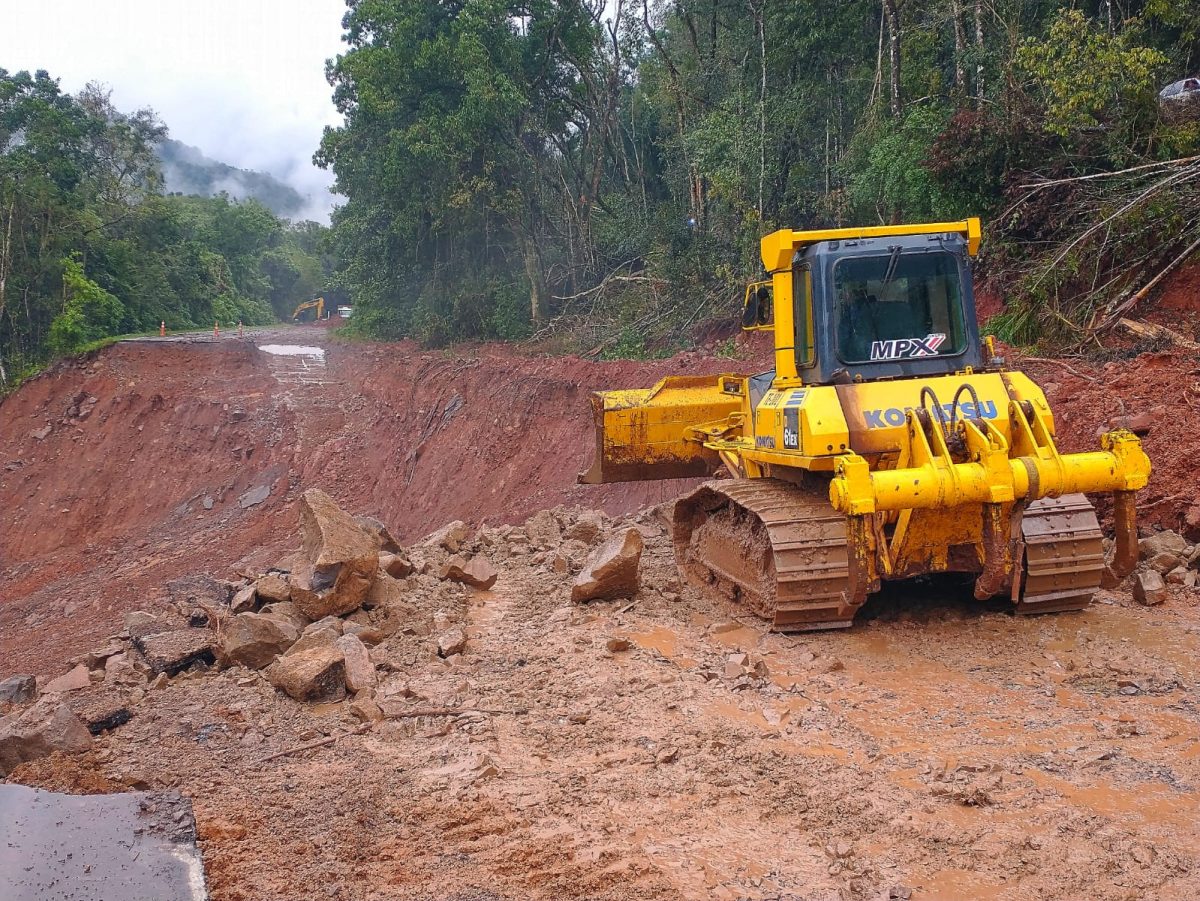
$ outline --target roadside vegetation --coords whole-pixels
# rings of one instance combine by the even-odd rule
[[[312,222],[290,224],[256,201],[235,202],[226,197],[164,195],[156,145],[166,137],[166,127],[147,109],[127,116],[113,108],[106,91],[91,85],[77,96],[65,95],[50,74],[0,71],[0,394],[56,356],[80,352],[99,341],[126,333],[188,328],[274,321],[324,286],[329,262],[320,251],[325,228]]]
[[[566,333],[577,348],[647,349],[686,341],[692,324],[735,311],[740,285],[760,271],[758,238],[776,228],[983,216],[986,230],[984,272],[1010,306],[995,324],[1005,338],[1079,343],[1200,236],[1196,122],[1163,122],[1155,95],[1162,85],[1189,75],[1197,64],[1197,7],[1160,0],[1083,3],[962,0],[806,0],[775,4],[758,0],[469,0],[455,3],[381,0],[352,5],[343,22],[350,49],[328,68],[344,127],[327,131],[317,160],[332,168],[347,203],[335,214],[333,236],[341,282],[356,300],[355,328],[380,337],[414,336],[435,345],[462,338],[549,338]]]

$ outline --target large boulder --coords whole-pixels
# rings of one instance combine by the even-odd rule
[[[331,615],[342,615],[358,609],[366,599],[378,571],[378,557],[373,553],[368,556],[351,559],[322,571],[310,566],[303,567],[293,573],[290,595],[291,601],[303,615],[312,620],[318,620]]]
[[[287,654],[298,654],[317,647],[332,647],[343,632],[343,621],[336,617],[328,617],[305,627],[297,642],[288,650]]]
[[[589,558],[573,584],[571,596],[573,602],[633,597],[640,588],[639,567],[644,544],[641,533],[634,527],[615,534],[605,541]]]
[[[1171,554],[1177,557],[1184,556],[1189,548],[1188,542],[1179,534],[1171,530],[1163,530],[1149,535],[1139,541],[1140,554],[1143,559],[1150,560],[1160,554]]]
[[[211,664],[215,662],[215,634],[209,630],[201,628],[186,628],[167,632],[161,632],[135,639],[134,644],[142,653],[147,663],[155,674],[162,673],[172,677],[196,663]]]
[[[467,561],[458,555],[454,555],[440,569],[438,574],[440,579],[455,581],[485,590],[490,589],[495,583],[499,574],[498,570],[483,556],[477,555]]]
[[[300,512],[304,555],[317,571],[325,572],[342,565],[348,561],[370,556],[377,560],[380,547],[379,538],[363,527],[351,516],[339,508],[329,495],[318,489],[310,489],[304,492],[300,502]]]
[[[300,629],[291,619],[266,613],[244,613],[232,617],[224,623],[221,638],[221,660],[227,665],[241,665],[256,670],[266,667],[293,645],[300,636]]]
[[[89,749],[92,743],[92,736],[80,719],[64,704],[44,699],[21,713],[0,721],[0,776],[6,776],[21,763],[45,757],[57,751],[68,753],[80,753]]]
[[[381,570],[374,581],[362,606],[367,609],[371,609],[401,605],[407,593],[407,586]]]
[[[272,684],[298,701],[318,701],[339,700],[345,696],[345,682],[346,670],[343,652],[334,646],[319,646],[294,654],[281,656],[265,670],[267,677]]]

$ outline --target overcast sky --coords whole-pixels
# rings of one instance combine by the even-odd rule
[[[333,199],[327,192],[332,176],[310,163],[324,126],[339,124],[324,76],[324,62],[342,50],[340,20],[346,8],[341,0],[15,0],[0,0],[0,66],[11,71],[45,69],[71,94],[93,80],[112,87],[114,105],[125,111],[152,106],[169,127],[171,137],[200,148],[206,155],[238,167],[270,172],[314,200],[311,216],[325,222]]]

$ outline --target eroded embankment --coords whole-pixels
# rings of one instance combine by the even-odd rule
[[[419,536],[456,517],[471,523],[517,521],[542,507],[577,504],[619,514],[676,495],[683,486],[669,483],[582,487],[574,479],[590,461],[593,440],[586,395],[597,388],[649,384],[668,372],[721,372],[745,363],[687,355],[648,363],[591,363],[578,358],[526,358],[500,346],[425,354],[413,345],[329,345],[323,329],[257,334],[253,340],[130,342],[111,347],[87,359],[62,364],[0,403],[0,509],[7,511],[0,535],[0,672],[53,670],[55,663],[117,627],[121,613],[164,582],[199,569],[222,573],[246,558],[270,560],[294,525],[293,500],[304,487],[322,486],[348,508],[379,514],[402,540]],[[266,354],[257,347],[268,343],[318,344],[325,358]]]

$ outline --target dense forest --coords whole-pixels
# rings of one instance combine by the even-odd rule
[[[0,68],[0,393],[54,356],[75,352],[109,336],[155,329],[164,321],[169,329],[211,327],[215,322],[269,323],[324,286],[331,262],[322,255],[323,227],[310,222],[289,224],[255,200],[236,202],[224,195],[212,197],[165,195],[157,146],[166,138],[166,127],[148,110],[127,115],[115,109],[106,91],[92,85],[76,96],[67,95],[47,72],[12,74]]]
[[[655,335],[685,336],[689,324],[736,309],[737,285],[758,272],[757,239],[776,228],[983,216],[985,221],[984,273],[1009,306],[992,326],[1008,339],[1083,343],[1143,295],[1138,290],[1200,246],[1200,129],[1193,119],[1162,115],[1156,93],[1197,66],[1200,5],[1170,0],[937,0],[349,0],[344,23],[347,51],[327,67],[344,127],[327,130],[316,160],[332,168],[346,203],[335,213],[333,236],[341,283],[355,296],[357,327],[382,336],[413,335],[434,343],[465,337],[513,338],[566,331],[634,353]]]

